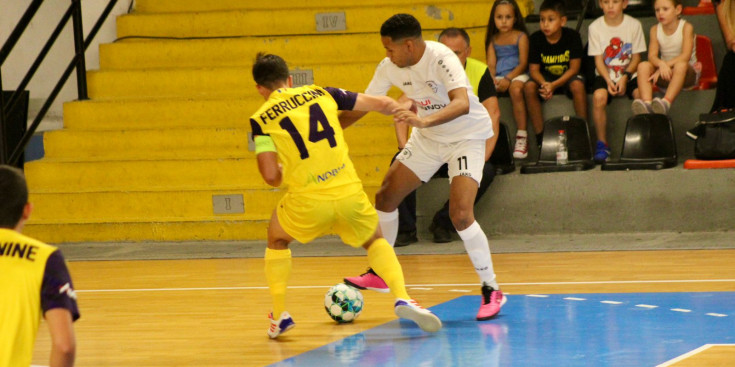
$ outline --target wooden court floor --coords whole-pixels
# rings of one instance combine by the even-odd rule
[[[278,341],[269,340],[265,334],[270,303],[263,270],[263,260],[258,258],[195,260],[101,261],[81,261],[69,263],[83,317],[75,324],[77,340],[77,366],[260,366],[274,363],[395,319],[392,308],[393,296],[365,291],[366,309],[355,324],[336,325],[323,313],[323,297],[328,287],[341,281],[344,276],[362,273],[367,265],[365,257],[295,257],[287,302],[298,326]],[[493,259],[497,276],[503,290],[509,294],[564,293],[671,292],[735,291],[735,250],[677,250],[673,251],[639,251],[494,254]],[[466,255],[413,255],[400,257],[411,296],[428,307],[468,294],[479,294],[477,277]],[[735,365],[732,346],[715,347],[676,362],[672,366]],[[49,340],[46,325],[42,323],[33,359],[33,365],[48,365]]]

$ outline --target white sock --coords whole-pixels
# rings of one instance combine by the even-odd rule
[[[397,237],[399,226],[399,217],[398,210],[396,209],[391,212],[384,212],[376,209],[379,217],[379,223],[383,235],[390,245],[394,246]]]
[[[525,130],[517,130],[516,135],[516,136],[523,137],[527,137],[527,131]]]
[[[475,220],[467,229],[457,232],[463,241],[466,250],[483,285],[489,285],[495,289],[499,289],[495,276],[488,241],[486,236],[479,225]]]

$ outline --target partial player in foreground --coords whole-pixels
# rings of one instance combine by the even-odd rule
[[[0,367],[30,366],[35,342],[41,316],[46,320],[51,340],[51,350],[49,360],[49,367],[70,367],[74,365],[76,346],[73,323],[80,316],[71,279],[62,254],[57,248],[20,234],[33,209],[28,200],[28,189],[22,172],[14,167],[0,165],[0,278],[0,361]]]
[[[396,299],[395,312],[399,317],[414,320],[424,331],[435,332],[441,329],[442,323],[432,312],[421,307],[407,295],[402,269],[392,247],[383,237],[378,225],[378,217],[366,194],[350,159],[338,117],[338,110],[376,111],[388,115],[399,109],[398,103],[390,97],[377,97],[313,85],[294,88],[286,62],[280,56],[269,54],[258,54],[252,70],[257,89],[266,101],[250,118],[259,171],[266,182],[273,187],[288,186],[288,191],[273,212],[268,230],[268,243],[265,255],[265,272],[274,304],[268,336],[274,338],[294,327],[295,323],[286,309],[285,294],[292,267],[289,243],[296,239],[303,244],[334,230],[346,244],[355,247],[361,246],[367,249],[368,263],[385,281]]]

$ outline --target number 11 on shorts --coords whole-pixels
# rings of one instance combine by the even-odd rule
[[[464,168],[465,170],[468,169],[467,162],[467,157],[465,156],[460,156],[462,157],[458,157],[457,160],[459,165],[459,169],[460,171],[463,170],[463,165],[464,163]]]

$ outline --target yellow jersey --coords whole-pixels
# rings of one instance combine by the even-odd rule
[[[348,155],[348,149],[338,117],[338,110],[352,110],[358,94],[340,89],[310,85],[294,88],[282,88],[274,91],[263,105],[251,116],[250,120],[253,137],[260,136],[270,136],[276,147],[278,158],[283,167],[283,183],[291,193],[303,194],[313,198],[336,199],[349,195],[362,188],[361,182]]]
[[[55,308],[67,308],[71,313],[74,321],[80,317],[71,280],[62,255],[57,248],[25,236],[13,230],[0,228],[0,367],[30,366],[34,344],[41,317],[45,311]]]

